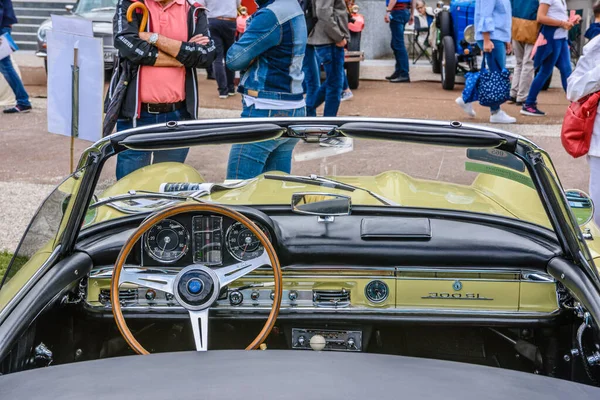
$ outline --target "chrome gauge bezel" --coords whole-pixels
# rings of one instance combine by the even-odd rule
[[[228,227],[224,238],[225,246],[229,254],[234,258],[239,261],[248,261],[250,260],[245,260],[237,256],[231,248],[229,242],[228,238],[231,231],[237,224],[241,225],[245,229],[249,229],[245,225],[238,221],[236,221]],[[272,243],[272,238],[269,230],[259,223],[253,221],[256,226],[264,233],[268,240]],[[261,241],[260,246],[263,247],[264,252],[264,247]]]
[[[384,302],[388,299],[390,292],[389,285],[383,281],[381,280],[375,279],[377,280],[372,280],[365,285],[364,294],[368,301],[374,304],[379,304]],[[384,297],[382,299],[378,300],[372,298],[369,294],[369,288],[370,286],[376,283],[382,284],[386,288],[386,292]]]
[[[144,235],[143,241],[144,253],[148,254],[152,259],[158,262],[166,264],[174,264],[186,255],[189,250],[191,246],[191,240],[189,232],[187,228],[183,224],[178,221],[171,219],[164,219],[151,227]],[[178,257],[172,260],[165,260],[154,254],[151,250],[148,242],[149,238],[149,233],[156,225],[168,222],[177,224],[183,228],[185,235],[186,246],[184,251],[179,254]]]

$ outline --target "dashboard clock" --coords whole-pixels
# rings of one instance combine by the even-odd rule
[[[365,290],[365,294],[368,300],[373,303],[380,303],[384,301],[388,298],[389,292],[389,288],[385,282],[378,280],[373,280],[366,285]]]

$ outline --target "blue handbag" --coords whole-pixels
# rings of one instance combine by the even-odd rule
[[[479,73],[479,78],[477,84],[477,90],[480,104],[487,107],[498,106],[510,99],[510,90],[511,86],[510,79],[510,72],[505,68],[498,68],[499,71],[491,71],[486,68],[486,58],[484,54],[482,67]]]

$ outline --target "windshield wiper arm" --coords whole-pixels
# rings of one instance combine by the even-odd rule
[[[343,190],[352,192],[356,190],[364,191],[381,202],[386,205],[399,206],[399,204],[388,199],[370,190],[323,177],[316,175],[305,176],[287,175],[277,175],[265,174],[263,178],[268,179],[292,182],[327,187],[335,189]]]
[[[306,184],[309,185],[322,186],[340,190],[350,191],[353,192],[358,188],[340,182],[336,182],[320,180],[316,175],[312,175],[309,177],[290,175],[277,175],[265,174],[263,178],[267,179],[283,181]]]

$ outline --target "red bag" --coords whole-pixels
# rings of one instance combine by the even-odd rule
[[[580,157],[587,154],[589,150],[596,116],[600,99],[600,92],[596,92],[585,97],[576,102],[572,102],[566,112],[563,122],[561,133],[561,141],[564,148],[569,154],[575,158]]]

